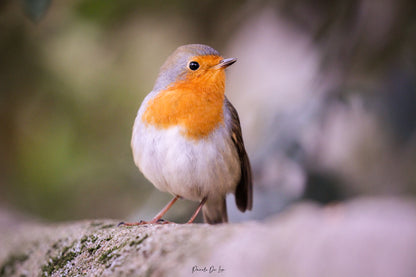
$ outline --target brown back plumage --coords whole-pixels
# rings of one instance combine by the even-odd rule
[[[241,169],[241,177],[239,181],[235,192],[235,196],[236,204],[240,211],[244,212],[252,209],[253,198],[252,185],[252,179],[251,168],[248,156],[245,149],[241,129],[240,122],[238,114],[236,110],[226,97],[225,102],[232,116],[232,128],[231,133],[232,139],[236,148],[240,159]]]

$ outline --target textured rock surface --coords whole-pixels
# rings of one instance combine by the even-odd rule
[[[252,222],[215,226],[203,225],[178,225],[174,224],[136,227],[117,227],[117,221],[109,220],[98,220],[46,225],[37,223],[12,222],[0,218],[0,276],[207,276],[409,276],[416,276],[416,206],[414,200],[392,199],[361,199],[337,205],[323,208],[307,203],[297,205],[288,211],[265,222]]]

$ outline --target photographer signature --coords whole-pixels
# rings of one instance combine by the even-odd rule
[[[226,270],[220,265],[217,267],[213,265],[209,266],[210,267],[204,266],[198,266],[196,265],[192,267],[192,274],[194,273],[201,272],[208,273],[210,274],[215,273],[219,274],[224,272]]]

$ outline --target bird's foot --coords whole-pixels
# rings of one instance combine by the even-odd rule
[[[160,219],[156,221],[155,224],[173,224],[174,222],[169,221],[162,219]]]
[[[148,222],[141,220],[137,222],[121,222],[117,225],[118,227],[121,226],[137,226],[141,225],[148,224]]]
[[[137,226],[151,224],[170,224],[174,223],[163,219],[156,219],[158,220],[145,221],[141,220],[137,222],[121,222],[116,226]]]

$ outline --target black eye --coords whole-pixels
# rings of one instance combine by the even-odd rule
[[[196,71],[199,67],[199,63],[195,61],[191,61],[189,64],[189,68],[194,71],[195,69]]]

